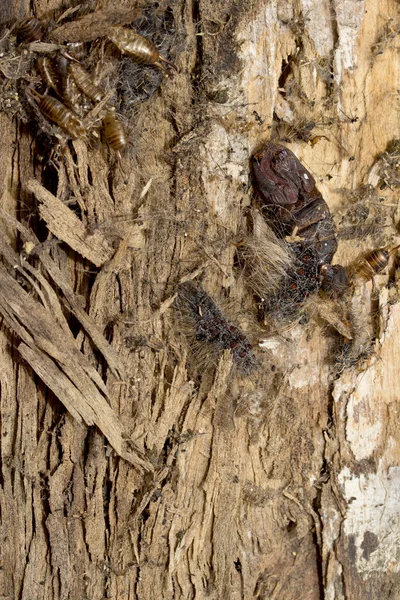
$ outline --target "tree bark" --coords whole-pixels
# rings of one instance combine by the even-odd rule
[[[286,143],[313,174],[338,226],[339,248],[334,262],[349,265],[371,248],[396,245],[399,215],[397,192],[400,182],[398,162],[398,70],[399,18],[396,0],[217,2],[176,0],[159,6],[173,11],[175,30],[170,56],[180,72],[169,75],[151,98],[137,105],[128,126],[130,144],[122,158],[126,180],[102,145],[76,141],[63,158],[56,188],[49,190],[35,161],[32,127],[6,111],[7,56],[1,58],[2,88],[0,183],[2,197],[1,286],[1,544],[0,597],[6,599],[243,599],[318,600],[400,598],[398,546],[400,490],[397,365],[400,342],[400,309],[395,254],[384,272],[354,289],[350,300],[353,340],[347,343],[322,319],[317,299],[291,328],[272,335],[257,324],[257,306],[235,253],[247,234],[247,214],[252,203],[249,156],[272,135]],[[259,366],[252,376],[239,373],[226,351],[215,364],[198,365],[172,304],[180,282],[195,278],[252,339]],[[31,3],[8,3],[0,12],[4,25],[29,15]],[[63,13],[61,1],[33,1],[36,17],[48,19]],[[72,211],[68,202],[72,197],[80,210]],[[118,8],[137,8],[127,1]]]

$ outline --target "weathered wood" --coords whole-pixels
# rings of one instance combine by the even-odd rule
[[[165,78],[154,96],[135,107],[135,115],[127,124],[131,144],[123,155],[126,182],[99,143],[88,147],[77,141],[58,174],[57,189],[45,190],[34,162],[31,128],[1,113],[0,196],[9,219],[2,217],[1,313],[4,320],[0,337],[1,368],[0,597],[27,599],[247,599],[331,599],[400,598],[397,552],[400,509],[397,369],[400,334],[399,295],[395,258],[375,281],[356,286],[348,305],[354,314],[351,324],[331,323],[346,336],[346,343],[324,320],[326,308],[309,308],[302,322],[271,335],[257,323],[257,305],[235,258],[238,245],[248,233],[246,210],[250,206],[249,157],[271,134],[283,140],[312,172],[339,228],[339,249],[334,260],[348,266],[366,250],[397,242],[398,209],[396,153],[383,154],[391,141],[398,138],[399,30],[398,1],[263,1],[219,3],[203,0],[191,4],[178,0],[172,3],[176,31],[170,56],[180,72]],[[249,377],[236,372],[228,351],[214,364],[197,365],[172,306],[178,284],[200,278],[205,289],[251,337],[260,367]],[[38,17],[61,16],[60,1],[33,3]],[[24,17],[11,2],[0,14],[4,22]],[[72,195],[79,209],[79,218],[66,204]],[[126,1],[118,8],[137,10],[137,4]],[[137,465],[154,468],[154,473],[138,470]]]

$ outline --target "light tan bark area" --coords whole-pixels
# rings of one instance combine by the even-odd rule
[[[328,600],[400,597],[399,565],[400,495],[397,371],[400,337],[400,315],[395,253],[384,273],[355,287],[347,304],[352,316],[352,340],[344,340],[326,321],[317,300],[290,329],[274,322],[275,334],[256,325],[257,305],[235,256],[245,234],[252,193],[249,184],[249,156],[272,135],[287,144],[313,174],[338,226],[339,248],[334,262],[349,265],[370,249],[398,243],[399,147],[391,143],[398,138],[399,43],[398,2],[369,0],[229,3],[179,0],[159,6],[172,9],[176,29],[170,57],[180,70],[165,78],[155,96],[137,105],[127,127],[130,143],[123,155],[124,178],[102,143],[74,142],[64,154],[55,189],[45,189],[35,162],[31,127],[0,113],[2,266],[0,270],[1,358],[0,598],[30,599],[225,599]],[[226,351],[216,364],[197,364],[173,305],[179,282],[196,279],[251,337],[259,366],[251,375],[240,374]],[[60,2],[34,2],[38,17],[60,16]],[[4,22],[22,17],[11,3],[1,16]],[[138,9],[126,1],[117,8]],[[346,334],[349,325],[335,327]],[[8,66],[1,57],[1,74]]]

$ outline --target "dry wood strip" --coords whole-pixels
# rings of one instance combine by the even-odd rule
[[[21,234],[23,241],[32,244],[34,248],[32,251],[37,255],[54,283],[64,294],[65,302],[70,310],[78,320],[93,343],[101,353],[107,362],[108,366],[112,372],[123,380],[126,380],[126,370],[121,357],[105,338],[101,330],[90,315],[88,315],[83,306],[81,301],[74,292],[56,262],[51,258],[34,233],[12,217],[6,213],[0,208],[0,216],[5,222],[13,227]],[[12,268],[20,264],[19,256],[14,251],[5,240],[7,236],[3,235],[0,238],[0,252]],[[52,294],[53,301],[51,309],[58,313],[60,309],[58,300],[56,300],[56,296]],[[39,279],[43,287],[43,278],[37,270],[29,267],[30,272],[34,273],[35,279]],[[47,293],[51,286],[47,282],[46,287]],[[25,271],[28,267],[27,262],[24,266]]]
[[[58,27],[51,32],[51,37],[60,43],[69,42],[89,42],[106,35],[112,25],[121,25],[128,24],[135,20],[140,13],[138,9],[113,8],[100,10],[83,16],[75,20],[64,24]]]
[[[40,215],[46,223],[49,230],[59,239],[66,243],[83,257],[89,260],[98,267],[103,265],[106,261],[110,260],[114,252],[106,240],[99,231],[89,234],[85,226],[75,214],[68,208],[63,203],[36,180],[33,179],[28,181],[27,186],[28,190],[33,193],[39,202],[39,211]]]
[[[7,323],[24,342],[18,347],[22,355],[46,384],[57,396],[74,418],[79,422],[85,422],[87,426],[96,425],[106,437],[111,445],[119,455],[138,467],[152,471],[152,465],[145,459],[143,454],[126,432],[118,416],[109,405],[107,389],[96,370],[90,365],[84,355],[76,348],[72,334],[69,338],[51,313],[47,311],[24,290],[7,272],[4,267],[0,267],[0,311]]]

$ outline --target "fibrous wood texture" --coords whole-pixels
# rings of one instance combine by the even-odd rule
[[[180,70],[164,79],[156,95],[136,106],[127,127],[131,142],[123,157],[126,180],[102,145],[74,141],[63,158],[56,189],[45,189],[35,157],[30,124],[0,112],[1,150],[1,357],[0,598],[11,599],[220,599],[341,600],[400,598],[399,561],[400,503],[398,358],[400,343],[400,299],[394,255],[384,273],[352,290],[352,340],[344,340],[327,325],[323,308],[310,309],[294,326],[268,333],[256,323],[256,304],[235,253],[248,232],[246,212],[250,208],[249,157],[271,135],[287,144],[313,174],[339,228],[339,248],[335,261],[348,266],[370,248],[398,244],[399,134],[399,4],[394,0],[216,2],[176,0],[159,6],[173,12],[175,31],[170,57]],[[216,364],[197,364],[172,304],[180,282],[197,279],[216,301],[229,306],[231,317],[252,339],[259,366],[251,376],[234,370],[230,352],[223,353]],[[7,26],[32,13],[47,20],[64,12],[60,1],[3,4],[0,19]],[[13,66],[0,57],[0,72],[9,80]],[[117,8],[137,11],[142,7],[126,1]],[[113,8],[114,3],[96,3],[90,10]],[[349,325],[335,327],[346,336]]]

